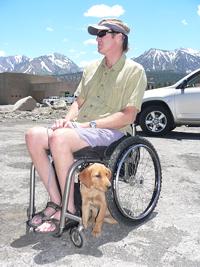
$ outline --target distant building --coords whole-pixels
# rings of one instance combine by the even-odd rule
[[[0,73],[0,105],[13,104],[20,99],[30,95],[38,102],[42,102],[42,99],[51,96],[65,96],[69,94],[73,95],[81,79],[82,73],[75,74],[71,74],[63,75],[58,78],[55,76],[43,76],[35,75],[20,73],[8,73]]]

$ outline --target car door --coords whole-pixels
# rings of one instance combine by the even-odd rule
[[[178,121],[188,123],[195,123],[199,122],[200,124],[200,73],[197,73],[197,74],[187,81],[186,86],[182,89],[176,89],[175,98],[174,97],[175,102],[175,106],[176,114]]]

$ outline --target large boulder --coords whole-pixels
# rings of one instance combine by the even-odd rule
[[[36,101],[33,97],[29,96],[24,98],[23,98],[19,100],[15,103],[13,107],[13,111],[19,110],[22,111],[31,111],[37,106],[37,102]]]
[[[52,104],[52,109],[59,110],[64,109],[64,111],[67,107],[67,105],[65,101],[66,100],[61,99],[59,100],[54,102],[53,106]]]

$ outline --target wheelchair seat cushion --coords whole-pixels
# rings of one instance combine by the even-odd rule
[[[88,158],[86,159],[90,158],[100,160],[102,160],[104,157],[105,150],[108,148],[105,146],[101,146],[91,147],[89,146],[79,150],[73,154],[75,159],[81,159]]]
[[[79,150],[73,154],[76,160],[77,159],[84,159],[89,158],[93,159],[102,160],[109,158],[118,144],[128,137],[128,135],[126,135],[115,141],[108,146],[97,146],[93,147],[89,146]]]
[[[119,144],[124,140],[129,137],[130,137],[129,133],[128,135],[125,135],[121,137],[121,138],[116,141],[115,141],[109,145],[106,149],[104,153],[104,157],[107,158],[109,158],[115,149],[118,145]]]

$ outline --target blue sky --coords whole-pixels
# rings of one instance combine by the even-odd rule
[[[196,50],[200,50],[200,0],[136,0],[97,1],[93,0],[86,1],[82,0],[14,0],[0,0],[0,23],[1,27],[0,40],[0,56],[23,55],[33,58],[46,54],[57,52],[65,55],[75,62],[78,66],[83,66],[89,62],[100,57],[96,51],[95,37],[90,36],[87,32],[87,25],[96,23],[103,18],[108,17],[113,17],[121,19],[127,23],[131,29],[129,37],[129,48],[128,57],[136,57],[151,48],[155,48],[167,50],[173,50],[179,48],[191,48]]]

